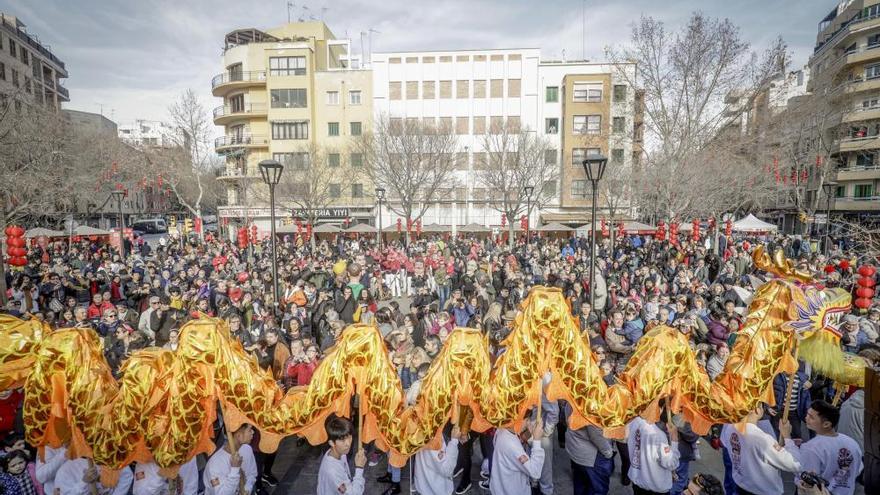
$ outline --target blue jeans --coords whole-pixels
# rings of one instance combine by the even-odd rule
[[[445,305],[446,300],[448,300],[450,296],[450,285],[440,285],[437,290],[440,304],[439,307],[442,309]]]
[[[738,495],[738,491],[732,475],[732,463],[727,449],[722,446],[722,455],[725,471],[723,483],[725,495]]]
[[[613,458],[610,459],[604,458],[601,454],[597,454],[594,466],[590,467],[582,466],[571,461],[572,478],[573,488],[573,495],[607,495],[610,483],[610,478],[614,470],[614,465]]]
[[[400,483],[401,477],[401,468],[394,467],[389,463],[387,468],[387,472],[391,475],[391,479],[393,483]]]
[[[684,490],[689,484],[689,461],[683,461],[679,460],[679,465],[675,472],[677,478],[673,480],[672,487],[670,491],[670,495],[681,495]]]

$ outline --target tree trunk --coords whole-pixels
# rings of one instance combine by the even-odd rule
[[[515,238],[514,225],[512,221],[508,222],[508,247],[513,248],[515,244]]]
[[[2,256],[0,256],[0,301],[5,309],[8,301],[7,298],[6,271],[6,264]],[[6,229],[7,218],[6,209],[0,206],[0,228]],[[0,252],[5,253],[5,248],[0,248]]]

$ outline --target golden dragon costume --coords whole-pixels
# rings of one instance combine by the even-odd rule
[[[150,349],[136,352],[123,364],[121,380],[116,381],[104,359],[101,338],[92,330],[68,329],[51,332],[37,323],[0,317],[0,388],[25,386],[24,414],[29,442],[36,446],[68,444],[72,456],[86,456],[113,470],[132,462],[154,460],[169,474],[192,456],[213,451],[212,430],[218,403],[231,430],[248,421],[262,431],[261,447],[273,451],[285,435],[300,434],[315,444],[325,441],[324,420],[331,413],[349,417],[352,395],[359,394],[364,422],[363,437],[389,452],[392,464],[401,465],[422,446],[437,447],[443,427],[450,419],[457,422],[462,406],[473,412],[472,430],[521,424],[527,411],[538,403],[543,374],[549,370],[553,376],[545,391],[549,399],[565,399],[573,406],[572,428],[591,423],[605,429],[607,435],[620,438],[626,423],[636,415],[657,419],[659,399],[666,397],[675,411],[681,411],[697,432],[705,432],[712,424],[738,422],[760,401],[773,403],[772,382],[777,373],[795,371],[792,349],[799,338],[802,356],[817,369],[843,383],[861,384],[863,363],[839,352],[839,318],[849,310],[850,297],[844,290],[817,288],[780,255],[772,257],[759,248],[754,254],[755,265],[777,276],[757,290],[724,370],[713,382],[699,365],[685,335],[666,325],[646,333],[614,386],[605,385],[601,370],[559,290],[537,286],[530,292],[495,365],[491,367],[487,339],[475,329],[456,328],[432,364],[414,407],[405,408],[403,391],[378,329],[364,325],[350,325],[316,370],[309,386],[284,393],[229,334],[222,321],[204,318],[185,324],[176,351]]]

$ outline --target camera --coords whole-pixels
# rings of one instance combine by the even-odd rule
[[[805,471],[800,474],[800,479],[803,484],[808,487],[813,487],[822,488],[828,486],[828,481],[823,478],[817,474],[812,472]]]

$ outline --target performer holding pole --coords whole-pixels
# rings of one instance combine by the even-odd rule
[[[362,495],[365,489],[364,468],[367,460],[362,445],[360,445],[355,457],[355,473],[353,479],[350,473],[347,456],[351,448],[353,437],[352,424],[348,419],[331,416],[328,420],[325,427],[328,438],[329,449],[324,456],[319,469],[317,495]],[[362,434],[359,430],[359,443],[362,444],[360,438]],[[359,410],[359,426],[361,422]]]
[[[257,476],[257,464],[250,443],[255,432],[250,424],[244,424],[236,431],[231,434],[227,429],[226,433],[227,439],[225,445],[211,456],[206,466],[203,476],[205,488],[205,495],[246,495],[251,493],[255,484]]]

